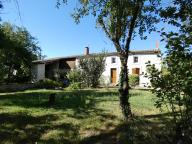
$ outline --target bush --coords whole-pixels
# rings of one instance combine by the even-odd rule
[[[111,77],[105,76],[102,75],[99,79],[99,85],[103,87],[108,88],[110,84],[111,79],[109,78]]]
[[[73,82],[75,83],[71,83],[69,87],[71,89],[80,89],[81,87],[81,83],[79,82]]]
[[[133,75],[129,75],[129,85],[132,87],[139,85],[139,75],[135,74],[131,74]]]
[[[92,87],[94,88],[98,86],[99,84],[99,79],[104,71],[105,69],[105,53],[101,53],[103,54],[96,55],[92,55],[81,57],[81,58],[79,62],[79,67],[81,70],[81,76],[86,87]]]
[[[67,77],[70,83],[82,82],[81,81],[81,72],[82,71],[78,70],[74,69],[76,70],[72,70],[68,72]]]
[[[69,88],[72,89],[80,89],[81,87],[81,82],[82,78],[81,75],[81,71],[76,69],[74,70],[72,70],[68,72],[67,77],[70,83]]]
[[[43,79],[45,80],[41,80],[35,83],[35,88],[43,89],[42,88],[48,89],[52,89],[60,87],[62,87],[62,84],[56,81],[55,81],[48,79]]]

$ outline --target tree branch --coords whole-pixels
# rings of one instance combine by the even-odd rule
[[[130,44],[134,30],[134,29],[138,15],[143,4],[143,3],[138,2],[136,7],[135,11],[131,20],[131,22],[128,35],[126,42],[125,48],[124,48],[126,52],[127,56],[128,55]]]
[[[109,39],[113,41],[113,38],[112,37],[108,31],[104,23],[102,18],[100,18],[99,23],[108,37]]]
[[[111,35],[110,34],[107,29],[104,23],[102,18],[101,17],[99,22],[104,31],[111,41],[112,41],[116,48],[119,53],[121,52],[122,54],[122,50],[118,40]]]

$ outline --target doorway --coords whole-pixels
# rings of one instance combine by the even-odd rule
[[[116,68],[111,68],[111,82],[112,84],[116,84],[117,71]]]

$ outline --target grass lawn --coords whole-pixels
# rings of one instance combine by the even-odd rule
[[[167,113],[162,113],[154,107],[154,101],[155,97],[149,91],[135,90],[131,90],[131,97],[130,99],[132,110],[134,114],[134,120],[126,123],[122,121],[122,117],[120,109],[117,90],[113,89],[106,89],[102,90],[72,90],[74,91],[66,90],[62,91],[46,90],[36,90],[13,93],[0,93],[0,143],[5,144],[35,144],[36,141],[39,144],[49,143],[51,144],[58,143],[71,144],[69,143],[80,144],[124,144],[129,143],[131,139],[137,144],[141,143],[148,144],[154,144],[167,143],[166,133],[164,123],[168,118]],[[49,106],[48,101],[48,97],[52,93],[56,93],[56,101],[54,105]]]

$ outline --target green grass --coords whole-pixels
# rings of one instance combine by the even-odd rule
[[[130,99],[132,110],[134,114],[134,120],[129,122],[123,122],[119,104],[118,94],[116,89],[103,89],[101,90],[67,90],[63,91],[45,90],[36,90],[12,93],[0,93],[0,143],[5,144],[22,144],[20,143],[28,144],[37,142],[39,144],[49,143],[51,144],[58,143],[71,144],[69,143],[102,144],[124,144],[129,143],[132,139],[136,143],[156,143],[158,144],[167,142],[164,129],[165,120],[167,120],[167,115],[162,113],[154,107],[154,102],[155,96],[151,94],[151,92],[139,90],[131,90],[131,97]],[[50,106],[48,103],[48,97],[52,93],[56,93],[56,101],[54,105]]]

